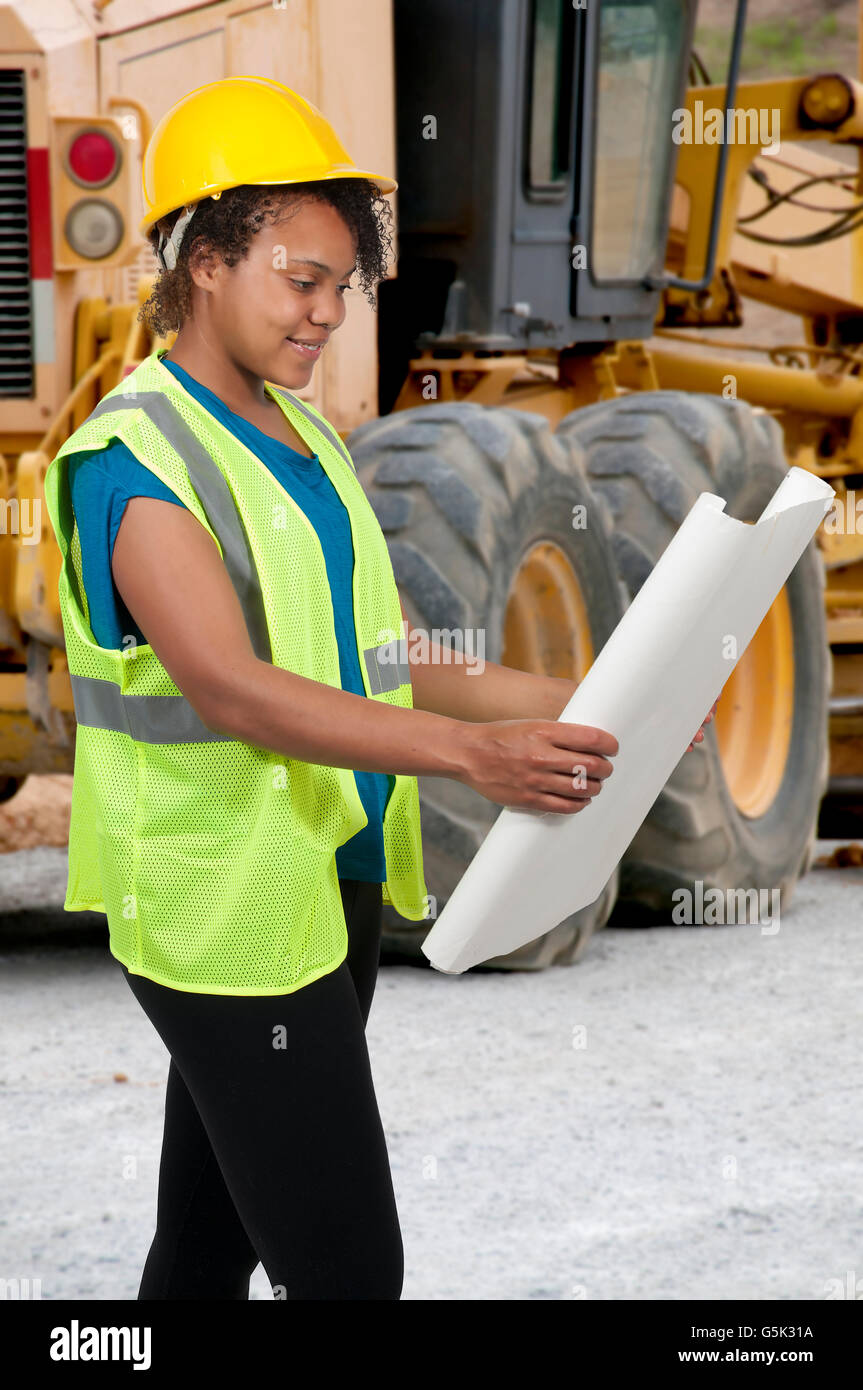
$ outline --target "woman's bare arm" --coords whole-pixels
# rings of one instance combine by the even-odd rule
[[[159,498],[135,497],[127,503],[114,545],[111,571],[124,602],[166,670],[207,727],[242,741],[311,763],[377,772],[453,777],[503,805],[571,812],[583,809],[613,769],[605,755],[618,752],[615,737],[593,727],[542,720],[509,720],[478,724],[419,709],[396,706],[328,686],[258,659],[252,648],[241,607],[215,543],[191,512]],[[572,780],[577,766],[585,776]]]
[[[137,497],[128,502],[113,546],[112,573],[123,600],[172,679],[210,729],[307,761],[361,770],[447,775],[458,763],[453,744],[459,721],[428,712],[405,710],[322,684],[258,659],[253,649],[239,601],[214,541],[190,511],[160,499]]]

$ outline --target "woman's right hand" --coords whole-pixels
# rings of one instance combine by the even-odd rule
[[[618,740],[611,734],[599,728],[560,721],[519,719],[464,724],[462,774],[458,779],[492,801],[507,807],[572,814],[584,808],[601,790],[603,781],[614,770],[609,758],[619,752]]]

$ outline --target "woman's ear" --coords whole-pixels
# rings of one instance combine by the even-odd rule
[[[222,259],[205,237],[193,238],[189,248],[188,263],[189,274],[194,284],[203,289],[210,290],[215,286],[226,268]]]

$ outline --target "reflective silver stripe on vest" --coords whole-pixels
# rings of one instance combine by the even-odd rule
[[[215,741],[235,742],[234,737],[209,730],[184,696],[125,696],[113,681],[70,674],[77,723],[83,726],[124,733],[138,741],[148,743],[197,743]]]
[[[121,410],[143,410],[183,460],[208,521],[222,548],[225,564],[243,611],[252,647],[259,659],[270,663],[272,659],[266,616],[260,584],[250,544],[227,481],[219,468],[169,399],[162,392],[139,392],[130,396],[105,397],[86,419]]]
[[[379,694],[398,689],[400,685],[410,682],[410,672],[405,639],[401,638],[367,649],[363,653],[372,694]]]
[[[277,388],[279,394],[301,411],[315,428],[319,430],[340,453],[355,474],[355,466],[346,447],[340,437],[307,408],[306,404],[302,400],[283,388]]]

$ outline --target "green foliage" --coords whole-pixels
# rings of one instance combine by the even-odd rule
[[[839,23],[836,14],[826,14],[804,25],[796,16],[780,17],[747,24],[741,61],[741,79],[756,80],[780,76],[802,76],[830,70],[844,72],[853,77],[857,75],[857,36],[853,25]],[[698,26],[694,45],[714,83],[722,82],[727,71],[730,43],[729,30]]]

